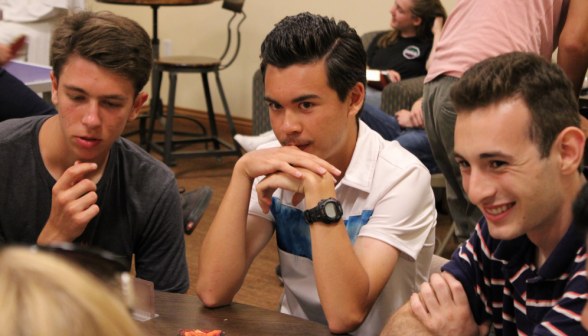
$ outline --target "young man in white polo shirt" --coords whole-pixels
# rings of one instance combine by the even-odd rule
[[[329,325],[331,331],[337,333],[353,332],[358,335],[378,335],[388,317],[401,306],[427,277],[434,246],[434,228],[436,216],[428,171],[419,160],[395,142],[387,142],[358,119],[364,101],[366,56],[358,34],[344,22],[306,13],[283,19],[266,38],[261,48],[261,66],[272,127],[278,140],[243,156],[236,164],[230,185],[202,247],[200,258],[197,292],[204,304],[210,307],[230,304],[241,285],[250,265],[276,231],[285,292],[281,312]]]

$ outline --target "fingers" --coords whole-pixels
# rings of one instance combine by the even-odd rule
[[[424,305],[429,312],[434,311],[439,311],[440,307],[440,305],[435,292],[433,288],[430,283],[429,283],[424,282],[421,286],[421,291],[420,296],[422,300]]]
[[[388,73],[389,78],[391,82],[399,82],[401,79],[401,77],[399,73],[395,71],[391,70],[389,70]]]
[[[479,335],[485,336],[489,334],[490,328],[493,320],[489,319],[485,321],[480,325],[479,326]]]
[[[448,272],[443,272],[442,276],[449,288],[454,301],[456,305],[460,306],[467,305],[469,306],[469,302],[466,294],[462,284],[457,280]]]
[[[300,179],[291,177],[291,176],[285,173],[277,173],[266,176],[263,180],[259,182],[255,188],[258,196],[258,202],[264,213],[268,213],[272,202],[271,198],[273,194],[278,188],[291,191],[297,193],[304,192],[301,189],[301,183]]]
[[[452,294],[448,284],[442,276],[438,274],[432,274],[430,278],[430,283],[436,296],[437,301],[442,305],[447,305],[453,301]]]
[[[75,163],[72,167],[68,168],[54,186],[54,190],[59,191],[68,189],[83,179],[84,175],[98,168],[95,163]]]
[[[419,294],[415,293],[413,293],[410,299],[411,307],[413,312],[418,319],[424,324],[424,322],[429,320],[429,315],[428,311],[424,305]]]

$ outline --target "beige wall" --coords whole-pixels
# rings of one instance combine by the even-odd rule
[[[259,48],[264,38],[277,22],[284,17],[306,11],[334,17],[339,20],[345,20],[361,34],[369,31],[388,29],[390,18],[389,10],[394,1],[368,0],[246,0],[243,10],[248,16],[241,28],[242,36],[242,45],[238,58],[232,66],[221,72],[221,78],[232,116],[251,118],[252,112],[252,77],[259,65]],[[226,25],[232,13],[221,8],[221,0],[212,4],[197,6],[163,7],[159,8],[159,38],[172,40],[172,55],[184,55],[189,54],[216,57],[221,56],[226,44]],[[200,76],[196,74],[179,74],[176,102],[177,106],[204,111],[206,109]],[[146,6],[110,5],[98,3],[94,0],[87,0],[88,8],[95,11],[108,10],[120,15],[126,16],[138,22],[151,34],[152,30],[152,9]],[[218,114],[223,112],[219,96],[213,81],[213,76],[208,76],[211,83],[214,109]],[[442,0],[448,13],[454,7],[457,0]],[[162,85],[162,99],[167,103],[167,77]],[[150,93],[150,83],[145,90]]]

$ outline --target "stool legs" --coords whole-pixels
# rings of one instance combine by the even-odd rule
[[[208,79],[208,73],[203,71],[202,76],[202,80],[207,108],[208,117],[210,126],[211,134],[214,138],[218,137],[218,132],[215,119],[212,102],[211,97],[209,84]],[[218,142],[214,141],[213,143],[215,151],[220,149]]]
[[[169,73],[170,82],[169,95],[168,99],[167,114],[167,118],[165,128],[165,139],[163,161],[166,165],[170,166],[175,165],[175,160],[172,161],[173,129],[173,121],[175,105],[175,98],[177,79],[177,75],[174,71]]]
[[[160,93],[162,77],[162,72],[154,69],[152,76],[152,96],[150,104],[150,108],[149,117],[150,121],[148,131],[147,139],[145,148],[148,153],[150,150],[154,129],[156,117],[162,112],[162,102],[160,98]]]
[[[228,104],[224,92],[220,79],[219,72],[215,70],[215,77],[219,92],[227,120],[229,127],[231,135],[232,140],[234,144],[236,151],[240,154],[238,155],[240,158],[241,149],[239,144],[234,138],[236,132],[229,109]]]

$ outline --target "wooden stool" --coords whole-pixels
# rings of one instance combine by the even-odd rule
[[[241,155],[241,150],[239,145],[233,138],[236,132],[219,76],[220,60],[214,58],[194,56],[173,56],[156,59],[154,65],[154,97],[159,97],[163,72],[169,72],[170,84],[165,126],[165,140],[158,142],[152,141],[157,106],[153,105],[150,109],[150,122],[147,143],[147,151],[151,148],[163,156],[163,162],[169,166],[175,165],[175,158],[184,157],[205,157],[216,156],[219,160],[223,156]],[[210,130],[210,135],[195,136],[191,133],[185,134],[175,132],[176,135],[192,135],[189,139],[174,140],[173,126],[177,77],[177,73],[201,73],[207,108]],[[210,72],[214,73],[230,131],[232,141],[232,145],[218,137],[217,129],[208,80],[208,76]],[[179,151],[177,150],[195,143],[206,143],[206,150],[194,151]],[[208,151],[208,143],[213,143],[213,149]]]

